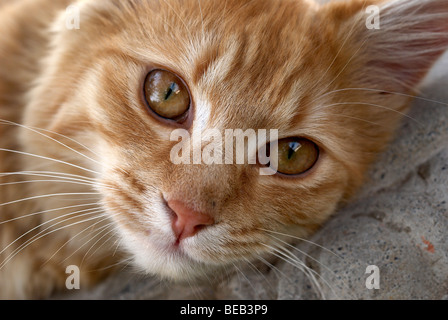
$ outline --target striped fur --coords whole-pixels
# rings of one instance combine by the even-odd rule
[[[80,212],[71,219],[55,226],[54,220],[74,209],[52,211],[0,225],[0,298],[44,298],[65,287],[65,265],[82,265],[82,286],[93,285],[115,268],[108,268],[128,256],[142,272],[176,280],[195,279],[242,260],[264,254],[271,239],[265,229],[287,232],[304,238],[313,232],[353,195],[363,182],[366,170],[392,137],[419,83],[437,58],[448,46],[448,0],[359,0],[331,2],[321,6],[306,0],[117,0],[79,1],[81,24],[79,30],[66,30],[64,11],[70,2],[62,0],[20,0],[0,3],[0,119],[22,124],[28,128],[1,122],[0,127],[0,147],[68,161],[71,165],[11,152],[0,152],[0,172],[29,171],[49,171],[80,175],[94,181],[92,186],[48,182],[1,186],[1,203],[47,194],[78,193],[75,197],[54,196],[34,199],[0,207],[0,222],[35,212],[80,205],[99,210],[90,222]],[[143,81],[148,71],[157,67],[173,71],[184,79],[192,94],[193,110],[189,130],[223,129],[279,129],[280,138],[303,137],[313,140],[320,147],[321,157],[313,169],[305,175],[295,178],[260,176],[255,165],[174,165],[168,156],[174,144],[168,137],[175,127],[148,114],[141,97]],[[175,240],[165,202],[172,199],[181,200],[194,209],[212,215],[216,223],[183,242],[181,251],[169,245]],[[367,30],[365,7],[378,4],[384,13],[380,30]],[[4,265],[10,253],[47,226],[55,232],[32,243]],[[1,184],[16,181],[21,177],[0,175]],[[32,228],[37,228],[6,249],[11,242]],[[79,222],[60,231],[56,228]],[[39,178],[22,176],[22,181]]]

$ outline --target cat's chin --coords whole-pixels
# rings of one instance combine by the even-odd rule
[[[190,283],[193,281],[196,283],[217,281],[221,280],[216,276],[218,271],[224,268],[224,266],[204,263],[194,260],[186,254],[179,252],[172,252],[161,254],[156,257],[152,254],[150,255],[134,255],[134,261],[136,266],[144,273],[158,277],[161,279],[179,283]]]
[[[189,250],[188,245],[184,245],[171,241],[161,241],[148,238],[144,239],[135,239],[139,236],[128,236],[126,241],[128,250],[131,254],[133,258],[133,264],[140,272],[158,277],[162,279],[180,283],[187,283],[193,280],[195,282],[219,280],[216,272],[226,267],[223,265],[202,261],[194,255],[193,250]],[[130,242],[128,238],[133,238]]]

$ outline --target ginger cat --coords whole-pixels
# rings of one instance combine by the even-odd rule
[[[448,0],[363,0],[339,1],[321,5],[309,0],[106,0],[74,2],[62,0],[19,0],[0,3],[0,298],[45,298],[65,289],[67,265],[79,266],[82,287],[90,287],[115,270],[113,266],[125,259],[144,272],[169,279],[194,281],[246,259],[256,259],[281,245],[278,233],[301,237],[310,235],[356,192],[375,157],[389,142],[422,78],[448,46]],[[277,155],[265,166],[275,165],[276,175],[259,175],[260,164],[174,164],[169,156],[177,142],[169,138],[174,129],[199,132],[213,128],[223,132],[227,129],[278,130],[278,140],[263,144],[277,143]],[[378,9],[380,25],[369,27],[369,5]],[[208,144],[200,141],[195,147],[204,150]]]

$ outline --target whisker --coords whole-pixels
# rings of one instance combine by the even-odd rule
[[[3,224],[14,221],[30,217],[51,212],[57,211],[74,208],[86,206],[90,206],[97,205],[98,207],[99,203],[97,202],[94,203],[82,204],[64,207],[37,212],[21,216],[15,218],[0,222],[0,225]]]
[[[200,270],[203,275],[207,280],[211,285],[213,282],[210,278],[208,273],[206,272],[201,268]]]
[[[93,220],[98,219],[102,216],[96,216],[96,217],[85,219],[81,221],[75,222],[71,224],[64,226],[58,228],[50,231],[36,238],[35,237],[41,233],[53,227],[54,225],[51,226],[40,232],[36,235],[34,236],[16,249],[9,255],[5,258],[5,259],[0,265],[0,270],[12,259],[23,250],[30,245],[36,241],[57,231],[74,226],[75,225],[87,222]],[[57,224],[65,222],[68,220],[70,220],[74,218],[69,218],[61,222],[58,222]]]
[[[93,186],[100,186],[112,190],[117,190],[117,188],[104,183],[98,182],[97,179],[83,176],[79,175],[72,174],[60,172],[40,171],[20,171],[18,172],[6,172],[0,173],[0,177],[10,176],[17,175],[22,175],[42,177],[61,179],[72,181],[77,181],[87,183]]]
[[[366,43],[367,41],[367,39],[365,39],[360,45],[359,47],[345,64],[344,66],[339,72],[333,79],[330,83],[326,85],[326,88],[329,88],[336,80],[342,74],[353,59]]]
[[[280,242],[279,247],[285,245],[295,250],[317,263],[328,271],[336,278],[338,277],[337,274],[324,264],[310,255],[306,253],[298,248],[286,242],[277,237],[272,236],[270,237],[274,237],[275,240]],[[347,289],[351,289],[350,288],[345,282],[341,280],[341,282]],[[287,250],[289,252],[293,255],[291,251]],[[334,295],[335,294],[334,290],[332,290]],[[332,288],[331,286],[328,287]],[[286,249],[286,247],[283,248]]]
[[[267,278],[266,275],[261,272],[248,258],[244,257],[243,258],[252,270],[253,270],[262,277],[264,281],[268,284],[269,287],[274,293],[275,289],[272,284]]]
[[[122,240],[122,238],[117,238],[117,239],[112,246],[113,247],[116,243],[116,245],[115,249],[112,255],[113,256],[115,256],[117,252],[119,247],[120,247]]]
[[[123,264],[126,262],[127,262],[126,267],[128,266],[131,261],[132,263],[133,257],[128,257],[130,258],[124,258],[117,262],[113,264],[109,265],[105,267],[99,268],[90,271],[94,272],[103,271],[110,269]],[[122,272],[124,269],[123,267]]]
[[[8,202],[0,204],[0,207],[22,202],[36,199],[47,198],[55,196],[60,196],[79,195],[99,195],[102,193],[96,192],[89,192],[87,193],[60,193],[43,195],[35,196],[21,199]]]
[[[232,264],[234,267],[238,272],[238,274],[241,274],[242,276],[246,281],[251,286],[253,291],[255,292],[256,290],[252,283],[246,276],[238,267],[235,262],[232,262]],[[242,283],[241,281],[238,282]]]
[[[347,42],[352,36],[353,32],[356,30],[357,24],[358,23],[353,23],[350,30],[347,34],[342,43],[338,51],[334,57],[332,61],[326,70],[322,75],[318,81],[315,83],[319,84],[322,83],[322,79],[327,75],[329,71],[336,61],[343,49]],[[329,86],[330,85],[327,85],[327,89]],[[364,3],[363,7],[365,5]],[[344,68],[345,69],[346,65]]]
[[[263,243],[261,244],[265,246],[271,250],[271,254],[277,257],[291,265],[297,268],[305,274],[312,282],[315,286],[322,298],[325,299],[325,295],[324,295],[321,287],[314,275],[315,273],[319,278],[323,279],[326,284],[331,288],[331,287],[325,279],[314,270],[306,266],[298,257],[294,256],[291,252],[286,249],[282,247],[278,247],[276,248]]]
[[[223,267],[225,274],[225,278],[223,278],[223,281],[227,281],[225,282],[228,286],[231,282],[231,275],[235,274],[234,273],[234,271],[230,265],[226,265]]]
[[[51,132],[51,131],[27,126],[10,121],[6,120],[0,119],[0,123],[15,125],[26,129],[36,133],[49,139],[61,145],[74,152],[91,161],[101,165],[101,163],[70,147],[60,141],[38,131],[36,130],[42,130],[51,133],[55,134],[55,132]],[[85,146],[74,140],[66,136],[65,136],[58,134],[59,135],[72,141],[77,143],[79,145],[91,152],[94,152]]]
[[[117,231],[112,228],[111,227],[115,224],[112,222],[104,226],[107,231],[107,228],[111,228],[111,229],[95,242],[84,255],[80,265],[81,267],[84,262],[84,260],[88,258],[88,256],[89,252],[93,249],[96,244],[103,239],[103,238],[111,233]],[[111,236],[108,236],[110,237],[105,241],[90,254],[90,256],[94,256],[96,252],[100,249],[108,242],[115,237]]]
[[[419,124],[419,125],[423,125],[424,124],[420,122],[414,118],[404,113],[385,106],[371,103],[359,102],[341,102],[339,103],[334,103],[327,105],[319,106],[318,109],[328,108],[329,107],[336,106],[351,105],[355,105],[372,106],[376,107],[400,114],[400,115],[409,119]]]
[[[306,271],[302,268],[309,268],[301,262],[299,259],[283,246],[283,244],[295,250],[308,257],[322,266],[328,271],[336,277],[337,276],[333,271],[313,257],[292,245],[281,239],[272,234],[276,234],[280,236],[284,236],[302,241],[317,247],[327,252],[340,259],[344,259],[342,257],[330,250],[320,245],[309,240],[294,236],[284,233],[276,231],[265,229],[259,229],[269,233],[267,234],[275,240],[281,242],[273,245],[275,245],[282,250],[286,251],[288,256],[295,261],[299,263],[302,267],[301,270],[310,276],[310,280],[312,280],[317,289],[319,286],[312,278],[315,276],[311,273],[316,273],[326,284],[332,291],[335,296],[336,296],[334,288],[330,285],[326,279],[313,270],[311,271]],[[350,288],[346,283],[342,282],[345,287]],[[283,258],[279,257],[280,258],[283,260]],[[283,254],[286,255],[286,253]]]
[[[22,174],[25,175],[43,177],[45,177],[57,179],[65,179],[63,180],[31,180],[21,181],[9,182],[0,184],[0,186],[1,186],[30,183],[39,182],[52,182],[69,183],[82,185],[86,185],[94,187],[98,186],[111,190],[117,190],[117,189],[104,183],[98,182],[94,179],[90,180],[81,179],[62,176],[53,175],[39,174]],[[0,176],[7,176],[5,175],[4,175],[0,174]]]
[[[330,91],[323,94],[311,101],[314,102],[318,100],[331,94],[340,92],[349,91],[365,91],[376,92],[380,93],[383,92],[396,95],[415,99],[447,106],[448,106],[448,103],[443,102],[423,97],[419,96],[412,95],[399,92],[396,92],[371,88],[342,88],[344,89],[339,89]]]
[[[15,150],[0,148],[0,151],[9,152],[24,155],[38,158],[55,162],[63,164],[80,169],[84,171],[90,172],[98,175],[102,175],[99,172],[82,167],[65,161],[47,157],[26,152]]]
[[[385,128],[387,128],[387,126],[371,121],[362,118],[346,115],[338,113],[334,113],[336,114],[332,114],[332,116],[348,118],[349,119],[357,120],[363,122],[377,126]]]
[[[203,299],[203,295],[201,292],[200,288],[198,284],[193,282],[193,283],[191,282],[189,277],[186,277],[187,282],[196,300],[200,300]],[[210,281],[208,278],[207,276],[208,281]]]
[[[295,255],[289,250],[286,248],[282,246],[277,244],[278,250],[277,252],[283,252],[283,256],[290,259],[293,262],[299,263],[304,269],[303,270],[304,272],[311,281],[315,287],[322,299],[325,300],[326,298],[321,285],[317,279],[316,276],[322,280],[332,291],[334,293],[335,293],[333,288],[327,280],[315,270],[310,267],[307,266],[305,262],[304,262]]]
[[[96,186],[92,183],[82,182],[67,180],[29,180],[25,181],[20,181],[4,183],[1,183],[0,186],[15,185],[23,184],[36,183],[44,183],[48,182],[57,183],[67,183],[74,184],[92,186]]]
[[[97,233],[83,245],[78,249],[78,250],[82,248],[88,243],[98,237],[102,232],[107,231],[107,232],[100,237],[100,238],[95,241],[85,253],[81,261],[80,266],[81,267],[90,252],[95,246],[101,240],[110,233],[116,231],[111,227],[113,226],[115,222],[110,222],[105,225],[94,231]],[[95,254],[104,244],[104,242],[97,248],[96,248],[94,252],[92,252],[91,256]],[[107,216],[105,220],[110,219]],[[109,237],[110,241],[111,237]],[[64,261],[67,260],[66,258]],[[94,226],[93,224],[92,227]]]
[[[73,236],[63,244],[59,247],[59,249],[54,252],[43,264],[44,265],[46,264],[57,255],[58,252],[64,248],[67,244],[86,231],[90,228],[95,226],[95,225],[104,221],[108,218],[106,216],[105,218],[93,224],[88,226]],[[64,262],[76,253],[80,248],[78,248],[78,249],[65,259],[60,263],[62,263]]]
[[[59,251],[63,249],[68,243],[72,241],[83,233],[87,231],[89,229],[93,229],[96,225],[105,221],[109,219],[110,218],[109,216],[105,216],[104,218],[88,226],[79,232],[74,236],[72,237],[61,246],[47,261],[47,262],[51,260]],[[108,228],[112,225],[113,225],[113,222],[111,222],[94,231],[98,232],[97,233],[96,235],[92,237],[82,245],[79,247],[63,260],[60,262],[63,263],[69,259],[91,241],[97,237],[104,230]],[[83,258],[80,266],[78,267],[81,267],[83,262],[84,262],[84,258]],[[89,235],[85,235],[85,236],[82,240],[83,240]]]
[[[278,268],[274,265],[262,257],[260,256],[256,258],[260,260],[260,261],[266,265],[271,269],[278,274],[279,274],[290,281],[290,283],[292,283],[288,276]]]
[[[28,234],[38,229],[47,224],[59,219],[78,214],[82,213],[82,214],[75,217],[80,217],[86,215],[94,214],[98,212],[101,212],[101,209],[95,208],[91,208],[65,214],[51,219],[38,225],[24,233],[13,241],[7,246],[0,251],[0,255],[4,252],[15,243],[24,237]],[[49,227],[41,231],[41,232],[45,231],[54,226],[60,223],[67,221],[68,220],[63,220],[65,221],[60,222]]]
[[[310,255],[296,247],[284,241],[279,238],[272,235],[270,235],[273,239],[279,242],[283,245],[285,245],[297,251],[307,257],[311,259],[323,267],[328,271],[334,274],[335,276],[334,272],[322,263]]]
[[[5,177],[3,176],[22,175],[29,175],[33,176],[50,177],[61,178],[63,177],[67,179],[76,179],[80,181],[87,181],[94,182],[97,180],[94,178],[92,178],[80,175],[73,174],[61,172],[43,171],[20,171],[16,172],[6,172],[0,173],[0,176]]]
[[[312,245],[316,246],[325,251],[343,260],[343,257],[342,257],[330,250],[324,247],[323,246],[309,240],[295,236],[280,232],[266,229],[260,228],[257,229],[267,232],[287,237],[305,242]]]
[[[134,259],[135,258],[130,257],[132,258],[127,259],[127,263],[124,265],[123,266],[121,269],[121,271],[124,271]]]

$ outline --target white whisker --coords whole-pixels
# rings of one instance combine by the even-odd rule
[[[342,257],[330,250],[316,243],[306,239],[294,236],[284,233],[276,231],[260,228],[258,229],[266,232],[275,234],[287,237],[305,242],[312,245],[316,246],[325,251],[339,258],[339,259],[343,259]]]
[[[40,232],[25,242],[11,253],[11,254],[6,257],[4,261],[0,264],[0,270],[12,259],[19,253],[24,249],[36,241],[57,231],[74,226],[79,224],[88,222],[92,220],[98,219],[102,216],[96,216],[96,217],[85,219],[81,221],[75,222],[71,224],[64,226],[58,228],[50,231],[36,238],[39,234],[47,230],[52,228],[54,225],[51,226]],[[65,220],[61,222],[55,224],[59,224],[67,221],[73,219],[73,218],[73,217]],[[99,212],[94,212],[89,214],[91,214],[98,213],[102,211],[100,209]],[[74,217],[75,218],[82,216],[81,214],[80,216]]]
[[[279,274],[286,279],[290,280],[288,276],[278,268],[262,257],[257,257],[257,259],[258,259],[266,265],[275,272]]]
[[[334,274],[334,272],[326,266],[316,259],[310,255],[296,247],[284,241],[279,238],[272,235],[269,235],[274,239],[282,244],[287,246],[302,254],[307,257],[311,259],[323,267],[328,271]]]
[[[4,183],[0,184],[0,186],[29,183],[38,182],[60,182],[76,184],[84,185],[88,185],[94,187],[100,186],[106,189],[117,190],[117,189],[104,183],[98,182],[94,179],[89,180],[82,178],[74,178],[67,176],[61,175],[41,174],[31,173],[21,172],[23,173],[0,174],[0,176],[23,175],[31,176],[44,177],[58,179],[64,179],[62,180],[31,180],[11,182]]]
[[[104,218],[88,226],[79,232],[64,243],[47,261],[48,262],[49,261],[61,250],[70,242],[72,241],[86,231],[93,228],[98,224],[109,219],[109,216],[105,216]],[[99,228],[100,229],[94,230],[99,233],[93,237],[92,236],[89,240],[79,247],[63,260],[62,259],[62,264],[74,255],[92,240],[105,229],[106,229],[112,225],[113,223],[111,222]],[[83,240],[86,236],[87,238],[87,235],[82,239],[80,240]],[[82,264],[82,261],[80,266],[79,264],[80,268]]]
[[[271,282],[267,279],[266,275],[257,268],[248,258],[244,257],[243,256],[243,260],[249,265],[249,267],[262,277],[263,279],[268,285],[271,289],[272,291],[276,291],[275,290]]]
[[[104,231],[106,230],[107,231],[110,227],[114,225],[114,222],[110,222],[100,228],[93,230],[97,233],[93,236],[76,250],[68,257],[62,261],[64,262],[85,246],[91,241],[92,241],[97,237]],[[82,266],[85,259],[87,255],[98,242],[105,236],[115,230],[111,229],[113,230],[110,230],[98,239],[87,251],[84,255],[82,260],[80,264],[80,268]],[[105,218],[97,222],[91,226],[88,228],[90,228],[93,229],[97,224],[107,220],[111,217],[107,216]],[[88,235],[86,235],[80,240],[84,240]],[[84,231],[88,229],[87,227]]]
[[[0,173],[1,178],[2,177],[16,175],[28,175],[32,176],[49,177],[61,178],[63,177],[67,179],[76,179],[80,181],[96,182],[96,178],[92,178],[80,175],[66,173],[62,172],[42,171],[19,171],[17,172],[6,172]]]
[[[80,265],[81,267],[84,262],[84,260],[88,258],[89,253],[99,241],[100,241],[106,236],[115,231],[111,226],[115,225],[114,224],[114,222],[112,222],[102,227],[106,229],[110,228],[111,229],[107,232],[96,241],[95,242],[84,255],[83,259],[82,260]],[[94,256],[96,252],[100,249],[109,241],[114,238],[113,236],[109,236],[109,238],[105,241],[93,251],[90,255],[90,256]]]
[[[47,182],[56,183],[67,183],[74,184],[92,186],[96,186],[92,183],[82,182],[67,180],[28,180],[26,181],[20,181],[4,183],[0,183],[0,186],[16,185],[34,183],[49,183]]]
[[[327,280],[315,270],[310,267],[307,266],[306,263],[301,260],[289,250],[286,248],[282,246],[277,244],[278,250],[279,248],[278,252],[283,252],[283,255],[288,258],[293,262],[299,263],[304,269],[303,270],[304,272],[311,281],[315,287],[322,299],[326,299],[321,285],[317,279],[316,280],[316,276],[319,278],[334,292],[333,288]]]
[[[332,274],[333,276],[337,278],[337,274],[324,264],[310,255],[306,253],[298,248],[286,242],[277,237],[271,235],[275,240],[280,242],[282,244],[278,244],[279,247],[285,245],[298,252],[302,254],[315,262]],[[349,289],[349,287],[345,282],[341,280],[342,284],[348,289]],[[292,254],[293,253],[289,251],[291,250],[286,250],[289,252]],[[333,292],[335,294],[334,289]],[[328,287],[332,288],[331,286]]]
[[[38,131],[36,130],[42,130],[51,133],[55,134],[55,132],[52,132],[47,130],[36,128],[31,127],[20,124],[6,120],[0,119],[0,123],[4,123],[18,126],[26,129],[36,133],[49,139],[61,145],[74,152],[91,161],[100,165],[101,165],[101,163],[95,160],[76,150],[68,146],[60,141]],[[94,152],[85,146],[74,140],[66,136],[65,136],[58,134],[59,135],[72,141],[77,143],[79,145],[91,152]]]
[[[234,267],[238,272],[238,274],[241,274],[242,276],[246,281],[252,288],[255,293],[256,290],[252,283],[246,276],[238,267],[236,264],[237,263],[232,262],[232,264]],[[239,281],[240,283],[242,282],[240,281]]]
[[[330,91],[323,94],[311,101],[313,102],[324,97],[328,96],[328,95],[340,92],[351,91],[367,91],[380,93],[384,92],[385,93],[392,94],[405,97],[411,98],[424,101],[438,104],[446,106],[448,106],[448,103],[443,102],[423,97],[407,94],[403,93],[377,89],[371,88],[342,88],[344,89],[339,89]]]
[[[338,51],[329,65],[325,71],[316,83],[317,84],[321,84],[323,79],[328,73],[331,68],[334,64],[342,51],[347,42],[351,37],[353,33],[356,29],[356,27],[358,27],[357,23],[353,23],[350,30],[347,34],[342,43]],[[329,86],[330,85],[325,86],[328,88]]]
[[[38,225],[31,229],[21,235],[0,251],[0,255],[4,252],[15,243],[24,237],[28,234],[38,229],[47,224],[59,219],[78,214],[82,214],[75,217],[79,217],[94,214],[102,211],[100,210],[102,209],[95,208],[91,208],[65,214],[51,219]],[[53,225],[41,231],[42,233],[55,225],[67,221],[67,219],[63,221]]]
[[[55,196],[63,196],[82,195],[100,195],[100,193],[98,192],[88,192],[86,193],[60,193],[43,195],[35,196],[21,199],[8,202],[0,204],[0,207],[22,202],[26,201],[31,200],[46,198],[52,197]]]
[[[14,221],[30,217],[51,212],[58,211],[80,207],[91,206],[97,206],[100,204],[96,202],[95,203],[81,204],[77,205],[69,206],[53,209],[37,212],[21,216],[4,221],[0,222],[0,225],[3,224]]]
[[[361,118],[347,115],[338,113],[333,113],[332,116],[348,118],[349,119],[357,120],[363,122],[377,126],[385,128],[389,128],[388,127],[382,124],[375,122],[371,121]]]
[[[110,269],[123,264],[126,263],[126,265],[122,268],[122,272],[133,260],[133,257],[128,257],[130,258],[125,258],[113,264],[109,265],[105,267],[100,268],[92,270],[90,271],[95,272],[97,272],[104,271],[108,269]]]
[[[118,238],[117,239],[112,246],[112,247],[115,246],[115,250],[113,252],[112,256],[115,256],[118,250],[118,249],[121,245],[122,239],[124,239],[120,237]],[[116,247],[115,245],[116,243]]]
[[[363,41],[359,47],[345,64],[344,66],[339,72],[333,79],[330,83],[325,86],[328,88],[336,81],[336,79],[342,74],[353,59],[358,53],[365,44],[366,44],[367,40],[367,39]]]
[[[305,263],[295,256],[289,251],[285,248],[277,245],[276,244],[277,248],[273,247],[269,245],[261,243],[272,251],[270,253],[277,257],[302,271],[312,282],[318,291],[323,300],[326,296],[324,295],[321,287],[315,276],[316,274],[320,278],[331,288],[331,287],[325,279],[314,270],[305,265]]]
[[[354,105],[371,106],[376,107],[400,114],[402,116],[414,121],[420,125],[424,125],[422,123],[408,115],[404,113],[385,106],[371,103],[359,102],[341,102],[337,103],[333,103],[328,105],[319,106],[318,109],[321,109],[330,107],[335,106]]]
[[[0,151],[9,152],[24,155],[38,158],[55,162],[63,164],[80,169],[84,171],[90,172],[98,175],[102,175],[99,172],[82,167],[65,161],[47,157],[26,152],[15,150],[0,148]]]

